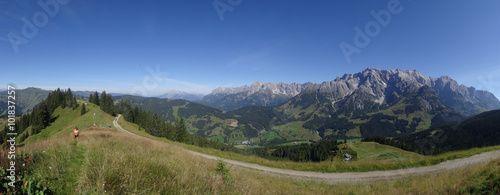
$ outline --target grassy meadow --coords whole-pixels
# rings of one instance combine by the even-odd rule
[[[20,152],[28,153],[34,155],[33,168],[31,174],[39,180],[45,181],[50,189],[58,194],[219,194],[371,194],[448,193],[465,192],[472,188],[483,185],[493,175],[495,179],[500,174],[500,160],[498,160],[444,173],[403,178],[398,180],[367,183],[356,183],[330,184],[326,182],[299,178],[293,178],[231,166],[226,179],[216,172],[216,161],[205,159],[187,152],[178,146],[163,142],[123,133],[113,129],[99,128],[89,128],[83,130],[78,144],[70,134],[41,141],[19,148]]]

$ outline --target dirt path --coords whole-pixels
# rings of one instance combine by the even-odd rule
[[[228,159],[224,159],[224,161],[230,164],[251,169],[292,177],[303,177],[306,179],[317,179],[331,183],[352,182],[366,182],[386,180],[410,176],[432,173],[437,173],[463,167],[500,158],[500,150],[487,152],[471,156],[471,157],[446,161],[436,165],[395,170],[381,171],[359,172],[331,173],[310,172],[302,171],[298,171],[286,169],[275,168],[249,163],[242,162]],[[197,155],[209,159],[218,159],[219,157],[200,153],[188,150],[185,150]],[[119,126],[116,119],[113,123],[119,130],[127,133],[132,134]],[[120,116],[122,115],[118,115],[117,120]]]

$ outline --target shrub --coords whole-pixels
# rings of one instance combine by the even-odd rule
[[[216,166],[216,174],[222,176],[225,182],[226,181],[230,181],[230,174],[229,176],[230,167],[227,167],[225,162],[221,159],[218,159]]]

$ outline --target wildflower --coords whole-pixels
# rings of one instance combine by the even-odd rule
[[[28,183],[28,181],[26,181],[23,186],[23,190],[24,188],[25,190]]]
[[[51,167],[48,168],[51,169]]]

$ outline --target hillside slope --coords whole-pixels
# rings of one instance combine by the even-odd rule
[[[77,109],[67,108],[63,109],[59,107],[55,110],[52,116],[53,122],[47,127],[39,133],[31,136],[30,128],[26,130],[21,134],[17,137],[18,143],[27,144],[39,141],[48,139],[52,137],[60,137],[72,132],[75,127],[82,129],[93,126],[94,122],[98,127],[102,127],[109,128],[109,125],[113,124],[114,117],[102,111],[99,106],[88,102],[78,101],[79,105]],[[82,116],[80,115],[81,107],[83,103],[87,104],[86,108],[87,112]],[[27,132],[29,135],[29,137],[21,142],[20,138],[24,136]],[[112,126],[111,128],[116,128]]]
[[[29,88],[18,90],[15,91],[16,95],[16,112],[18,112],[18,114],[23,114],[32,111],[33,107],[34,107],[39,104],[42,100],[46,98],[50,92],[51,91],[44,90],[37,88],[29,87]],[[4,113],[7,109],[7,91],[4,91],[0,92],[0,115],[4,115],[6,113]]]
[[[262,125],[244,119],[240,119],[230,114],[217,109],[197,103],[184,100],[172,99],[149,98],[145,97],[131,96],[126,95],[113,97],[118,105],[121,101],[130,100],[130,104],[159,115],[164,120],[173,121],[177,118],[183,117],[185,119],[187,129],[192,133],[205,137],[219,140],[228,143],[241,142],[253,137],[257,137],[260,130],[265,129]]]
[[[398,140],[416,145],[426,154],[435,154],[448,151],[479,147],[491,146],[500,144],[500,110],[493,110],[477,115],[459,123],[453,124],[431,129],[397,138]]]
[[[34,141],[19,149],[20,152],[25,152],[34,156],[34,163],[28,166],[29,171],[35,180],[47,185],[52,191],[58,194],[100,194],[104,193],[119,194],[131,193],[136,194],[198,194],[213,193],[232,194],[236,193],[259,194],[317,194],[346,193],[396,194],[407,193],[442,193],[460,190],[468,190],[488,181],[487,177],[491,174],[499,175],[499,170],[494,168],[498,160],[490,163],[482,163],[470,168],[423,176],[418,176],[392,181],[376,181],[369,183],[335,184],[327,184],[295,177],[291,178],[283,175],[277,176],[251,170],[232,167],[226,177],[217,173],[215,162],[188,152],[178,146],[170,144],[170,141],[160,138],[154,140],[121,132],[114,129],[89,127],[81,130],[80,142],[75,143],[71,133],[64,130],[49,137],[42,141]],[[86,115],[62,122],[68,126],[89,120],[91,116]],[[336,176],[344,179],[348,177],[357,177],[364,174],[343,173]],[[119,121],[126,126],[135,126],[125,121]],[[457,184],[462,188],[450,188]],[[397,174],[408,173],[400,170]],[[103,118],[113,118],[109,114]],[[408,185],[400,185],[402,181]],[[381,173],[376,171],[377,177]]]

